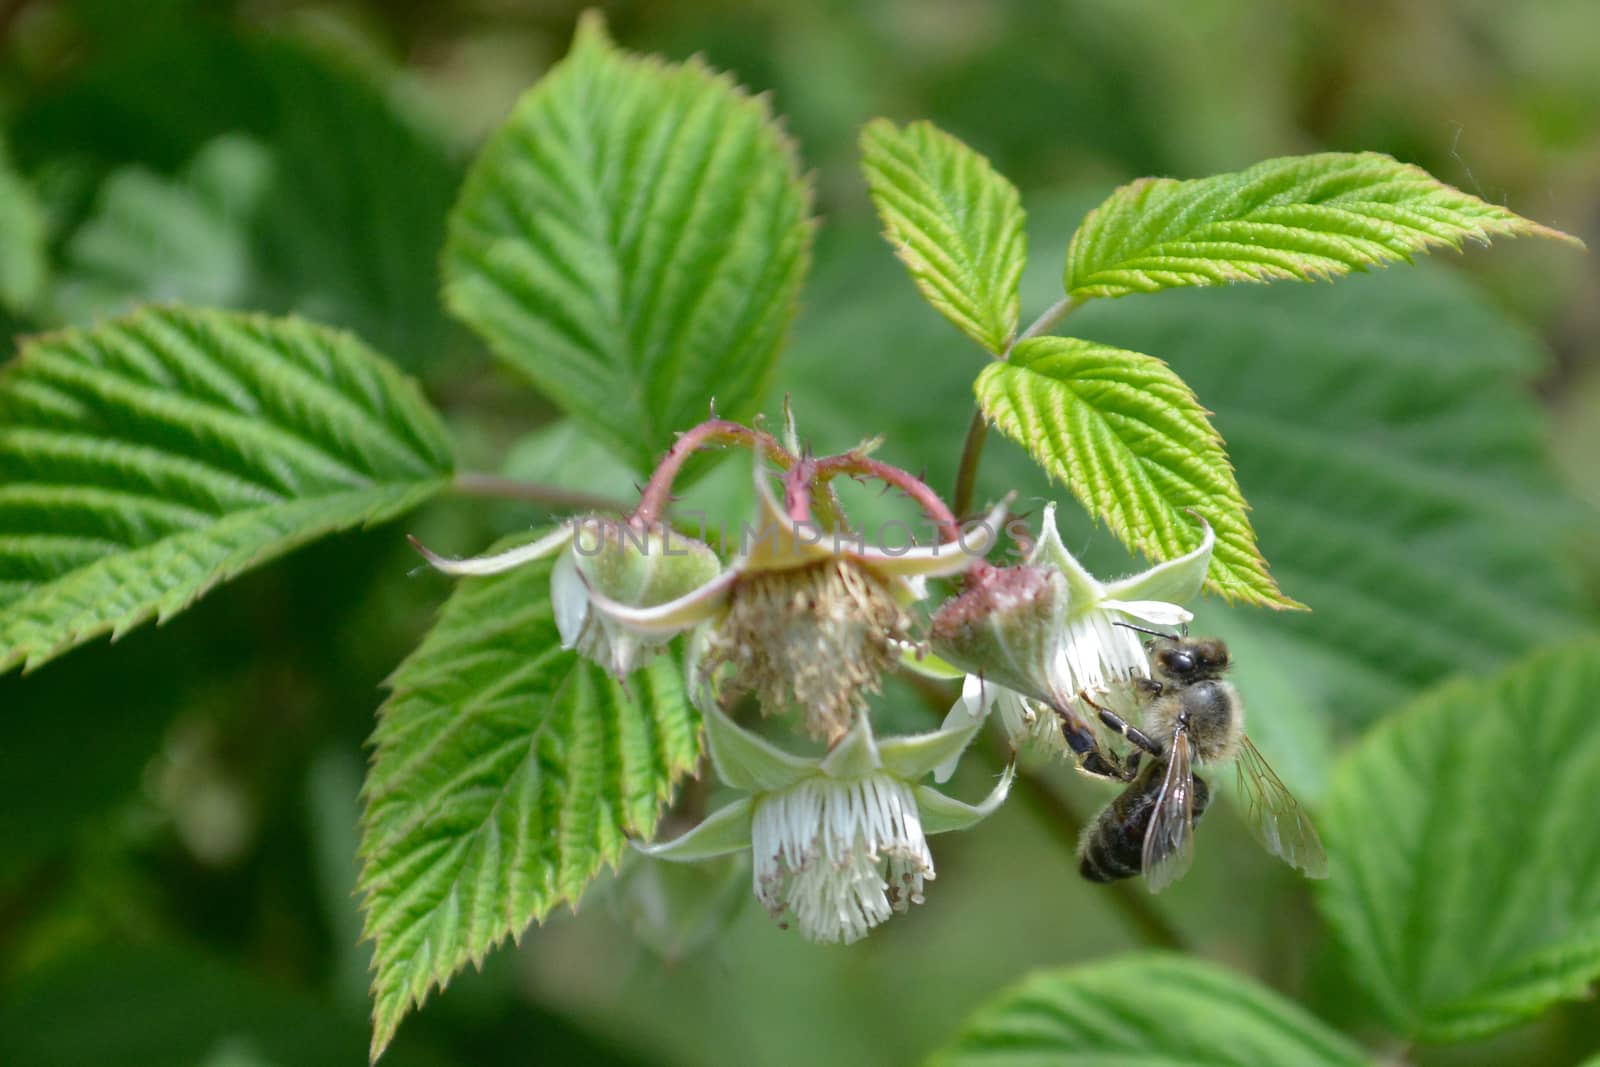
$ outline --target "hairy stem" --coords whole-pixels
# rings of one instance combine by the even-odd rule
[[[722,444],[735,444],[755,450],[759,449],[784,470],[790,469],[798,460],[769,433],[727,420],[713,418],[701,423],[680,435],[651,476],[632,517],[635,523],[649,525],[659,520],[669,502],[673,482],[689,456],[704,447]]]
[[[586,492],[480,472],[463,471],[457,473],[451,485],[451,490],[462,496],[501,499],[586,511],[625,512],[629,506],[627,502]]]
[[[964,440],[952,499],[955,515],[965,515],[972,505],[982,451],[987,438],[987,421],[981,409],[975,411]],[[1005,361],[1018,344],[1048,331],[1063,319],[1077,306],[1071,296],[1064,296],[1041,314],[1038,318],[1018,335],[998,358]]]
[[[816,474],[817,462],[807,457],[801,459],[785,473],[783,480],[785,511],[792,522],[799,524],[809,523],[812,516],[811,486]]]
[[[851,451],[816,461],[816,475],[823,480],[838,474],[849,474],[869,477],[902,491],[921,508],[927,517],[937,525],[941,538],[948,543],[959,540],[960,529],[951,510],[938,495],[922,480],[902,469],[873,459],[859,451]]]
[[[973,413],[962,448],[953,496],[954,511],[958,514],[966,514],[970,509],[974,494],[981,455],[988,431],[987,420],[981,408],[976,408]]]

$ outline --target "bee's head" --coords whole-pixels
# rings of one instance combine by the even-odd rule
[[[1175,683],[1185,684],[1219,676],[1230,667],[1230,657],[1224,641],[1214,638],[1172,638],[1162,637],[1147,642],[1146,647],[1153,670],[1159,675]]]

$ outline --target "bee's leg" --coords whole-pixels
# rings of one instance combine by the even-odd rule
[[[1074,715],[1064,709],[1057,707],[1053,709],[1060,719],[1065,741],[1077,758],[1078,769],[1088,775],[1120,781],[1130,781],[1133,776],[1130,768],[1114,757],[1108,758],[1101,748],[1092,730]]]
[[[1163,753],[1162,747],[1147,735],[1127,722],[1114,712],[1096,703],[1084,692],[1079,692],[1079,699],[1086,705],[1095,709],[1101,721],[1109,728],[1121,734],[1140,749],[1154,756],[1161,757]]]

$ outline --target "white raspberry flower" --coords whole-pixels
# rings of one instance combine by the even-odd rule
[[[753,528],[742,537],[742,556],[726,571],[678,599],[652,607],[633,607],[596,594],[591,603],[617,625],[660,640],[697,625],[708,624],[700,669],[708,679],[727,667],[720,694],[730,700],[742,692],[755,692],[766,714],[802,707],[810,734],[834,744],[844,737],[864,709],[867,694],[878,691],[882,674],[898,663],[913,622],[904,607],[924,595],[925,578],[960,573],[978,562],[997,539],[1005,504],[951,542],[892,551],[868,547],[864,540],[792,520],[773,496],[763,467],[756,465],[757,516]]]
[[[976,731],[976,723],[911,736],[877,740],[865,715],[859,716],[847,736],[822,759],[807,759],[787,753],[733,723],[712,701],[703,708],[712,762],[722,780],[749,793],[714,813],[694,829],[671,842],[640,847],[646,854],[669,860],[694,861],[749,849],[752,853],[755,895],[776,919],[793,922],[808,940],[853,943],[888,918],[922,902],[925,887],[935,874],[927,836],[967,828],[992,812],[1005,798],[1013,775],[1010,767],[983,803],[970,806],[917,782],[938,764],[957,757]]]
[[[493,575],[562,552],[551,573],[551,602],[563,649],[575,649],[621,679],[662,648],[671,637],[640,634],[619,625],[606,615],[592,610],[593,599],[600,595],[613,602],[645,607],[671,601],[717,577],[722,563],[708,545],[677,533],[659,523],[643,529],[620,521],[594,517],[571,520],[539,540],[498,553],[469,559],[448,559],[431,552],[413,539],[413,544],[436,569],[457,576]]]
[[[1094,578],[1064,547],[1055,523],[1055,504],[1045,509],[1040,537],[1024,564],[977,575],[968,589],[945,605],[933,619],[931,643],[938,656],[969,673],[962,697],[953,707],[945,724],[979,721],[996,708],[1014,744],[1047,739],[1047,747],[1059,751],[1065,748],[1061,717],[1072,727],[1095,720],[1082,698],[1101,704],[1123,705],[1132,681],[1150,674],[1141,634],[1127,625],[1168,630],[1188,624],[1193,615],[1180,605],[1200,593],[1216,538],[1205,522],[1200,544],[1190,552],[1137,574],[1106,583]],[[940,767],[941,781],[951,768]]]

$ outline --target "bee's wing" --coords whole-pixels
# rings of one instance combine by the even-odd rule
[[[1263,847],[1309,877],[1320,878],[1328,876],[1327,858],[1318,834],[1310,819],[1249,739],[1244,737],[1237,758],[1238,785],[1245,807],[1244,816],[1247,826]]]
[[[1190,867],[1193,857],[1194,796],[1195,786],[1187,731],[1180,729],[1175,732],[1169,747],[1167,767],[1154,807],[1142,850],[1142,864],[1147,886],[1151,892],[1158,892],[1179,879]]]

